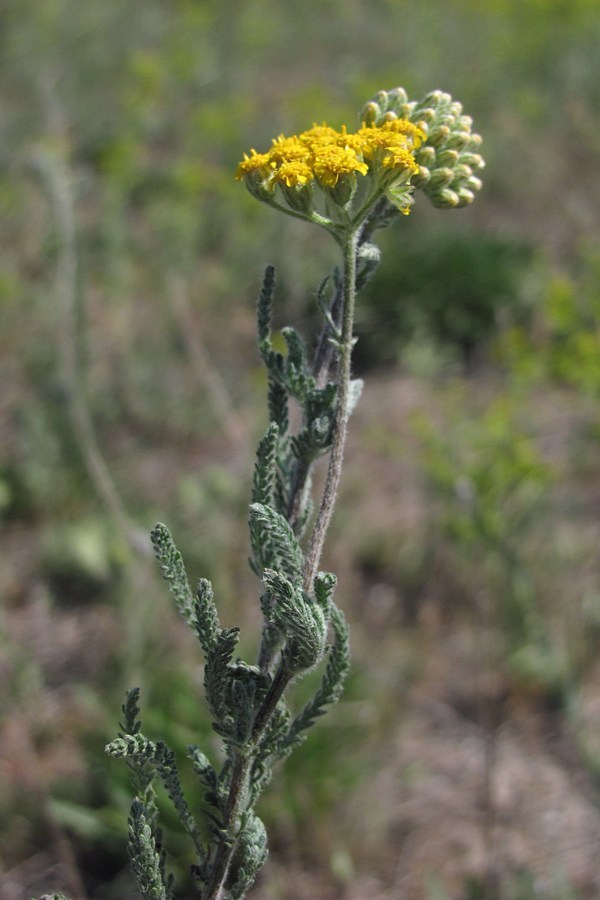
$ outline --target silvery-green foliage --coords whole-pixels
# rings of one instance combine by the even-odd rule
[[[312,507],[310,493],[312,463],[330,447],[338,391],[332,381],[319,388],[304,340],[293,328],[283,330],[288,351],[285,357],[274,350],[271,337],[271,310],[275,274],[270,267],[266,272],[258,304],[259,348],[268,373],[269,425],[257,448],[249,511],[250,565],[261,581],[260,603],[264,618],[258,665],[249,664],[236,655],[240,630],[221,627],[211,582],[201,578],[194,594],[180,554],[166,526],[157,524],[151,535],[159,567],[182,617],[196,634],[204,655],[204,689],[215,732],[222,738],[223,758],[220,767],[198,746],[187,747],[187,758],[202,787],[201,820],[196,820],[183,793],[173,751],[163,741],[153,741],[141,732],[138,688],[127,692],[119,736],[106,747],[111,756],[128,760],[135,797],[129,817],[129,850],[136,879],[144,900],[173,897],[173,877],[168,873],[153,784],[158,777],[195,848],[197,860],[191,871],[201,897],[213,898],[215,883],[221,883],[224,900],[242,899],[268,855],[266,832],[253,807],[272,776],[274,763],[287,756],[312,724],[339,698],[348,669],[348,637],[344,618],[333,602],[336,577],[319,571],[308,589],[305,583],[306,558],[299,538]],[[314,696],[295,717],[282,697],[286,685],[325,661],[325,670]],[[298,404],[303,418],[297,434],[290,434],[289,402]],[[334,343],[336,327],[330,314],[324,326]],[[359,382],[351,388],[358,397]]]
[[[161,868],[161,854],[157,844],[156,838],[141,800],[135,798],[132,803],[128,824],[128,850],[133,870],[141,892],[145,900],[169,900],[173,896],[171,891],[164,883]]]
[[[139,731],[136,735],[128,735],[116,739],[107,746],[106,750],[111,756],[136,760],[140,762],[154,766],[177,812],[182,823],[195,844],[197,852],[204,853],[198,828],[183,794],[173,751],[163,741],[155,742],[148,739]],[[147,818],[145,811],[143,816]]]
[[[229,889],[231,900],[237,900],[244,897],[248,888],[252,885],[256,873],[263,865],[267,856],[267,834],[263,823],[260,818],[250,811],[245,817],[239,832],[237,848],[233,861],[232,870],[235,874],[235,880]]]

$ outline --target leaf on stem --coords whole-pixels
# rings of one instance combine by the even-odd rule
[[[195,629],[206,657],[207,658],[216,651],[221,631],[211,583],[206,579],[199,579],[197,594],[194,604],[192,623]]]
[[[271,351],[271,328],[273,297],[275,286],[275,268],[271,265],[266,267],[260,292],[257,304],[257,320],[259,344],[262,354],[267,353]]]
[[[335,637],[334,644],[328,649],[328,662],[320,686],[313,697],[294,720],[281,747],[282,755],[289,751],[293,745],[301,742],[300,734],[312,726],[318,717],[322,716],[330,705],[337,702],[343,690],[343,686],[350,667],[349,634],[348,627],[342,611],[332,604],[330,621]]]
[[[156,828],[158,812],[153,784],[157,769],[147,760],[136,756],[128,759],[127,764],[131,773],[133,792],[143,801],[147,818],[152,828]],[[127,692],[125,702],[122,707],[124,721],[120,725],[119,737],[124,738],[128,735],[138,735],[141,730],[141,722],[138,717],[140,712],[139,700],[140,696],[140,688],[134,688]]]
[[[233,900],[241,900],[253,883],[257,873],[266,860],[268,854],[266,829],[261,819],[250,811],[246,816],[237,838],[236,851],[232,861],[231,868],[235,880],[229,889],[229,897]]]
[[[167,583],[179,610],[184,619],[194,627],[194,597],[188,582],[181,554],[177,549],[167,527],[159,522],[151,532],[151,537],[155,552],[163,577]]]
[[[270,507],[260,503],[252,503],[250,507],[250,527],[251,539],[255,562],[259,572],[269,568],[282,572],[295,584],[301,584],[304,564],[304,557],[296,536],[285,517]]]
[[[252,493],[251,498],[253,503],[258,503],[269,506],[273,506],[273,498],[276,475],[277,454],[279,441],[279,429],[276,422],[271,422],[264,436],[258,445],[254,473]]]
[[[227,628],[220,631],[214,649],[207,656],[204,674],[204,683],[207,700],[216,720],[213,726],[221,734],[230,732],[232,723],[232,714],[230,702],[230,665],[235,648],[239,640],[239,628]]]
[[[135,798],[132,803],[128,823],[128,850],[131,863],[139,888],[144,900],[169,900],[169,894],[163,880],[161,869],[161,857],[144,805],[141,800]]]
[[[325,650],[327,623],[321,607],[305,595],[301,588],[297,587],[281,573],[267,568],[263,574],[263,583],[274,599],[271,613],[273,623],[282,631],[286,638],[286,642],[283,654],[286,666],[293,672],[304,672],[314,667],[321,659]]]
[[[142,734],[138,733],[134,735],[126,735],[111,742],[106,748],[106,752],[117,758],[133,758],[148,762],[155,766],[158,774],[165,787],[183,826],[193,841],[199,855],[203,857],[207,854],[202,843],[197,825],[190,811],[183,794],[173,751],[163,741],[155,742],[151,741]]]

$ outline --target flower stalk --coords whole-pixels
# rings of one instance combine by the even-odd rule
[[[342,470],[348,425],[352,351],[354,343],[354,317],[356,293],[357,241],[358,231],[354,228],[350,228],[343,244],[343,284],[342,327],[338,350],[339,356],[337,380],[338,394],[327,475],[320,505],[307,554],[304,575],[304,590],[309,591],[319,566],[325,539],[335,505]]]

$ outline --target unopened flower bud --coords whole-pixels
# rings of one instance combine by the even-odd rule
[[[458,205],[459,207],[463,207],[469,205],[474,201],[475,197],[474,193],[466,187],[462,187],[457,191],[459,200]]]
[[[425,146],[420,147],[416,155],[418,162],[426,166],[431,166],[435,164],[436,160],[436,153],[435,149],[427,144],[423,145]]]
[[[452,131],[456,128],[456,118],[449,113],[445,112],[436,116],[435,123],[436,126],[446,126]]]
[[[418,188],[422,187],[429,182],[429,180],[431,177],[431,172],[426,166],[420,165],[418,173],[412,176],[411,181],[411,186]]]
[[[471,133],[464,131],[455,131],[450,136],[447,143],[448,147],[458,150],[465,148],[470,143],[471,137]]]
[[[471,177],[473,173],[472,169],[468,166],[462,163],[455,166],[454,171],[454,176],[456,181],[465,180]]]
[[[434,108],[430,107],[423,108],[425,109],[420,109],[418,114],[421,120],[425,122],[429,123],[435,118],[436,112]]]
[[[444,149],[437,155],[436,160],[437,163],[442,166],[447,166],[451,167],[455,166],[459,158],[459,155],[457,151],[453,149]]]
[[[437,106],[444,95],[440,90],[435,90],[425,95],[422,102],[423,104],[427,104],[433,106]]]
[[[377,93],[373,99],[375,103],[379,105],[382,112],[386,112],[389,106],[388,95],[387,91],[382,90]]]
[[[450,134],[450,130],[448,126],[444,125],[442,126],[437,126],[431,130],[428,136],[428,143],[435,147],[441,146],[446,140]]]
[[[484,167],[485,165],[484,161],[481,155],[467,152],[461,154],[459,158],[461,163],[463,163],[469,166],[474,170],[477,170]]]
[[[399,105],[406,104],[408,101],[408,97],[404,88],[400,87],[396,87],[388,92],[388,96],[390,104],[394,108]]]
[[[436,191],[449,185],[453,182],[455,175],[454,171],[450,168],[446,167],[442,167],[434,170],[432,173],[427,186],[432,190]]]
[[[363,108],[361,115],[361,119],[364,123],[366,125],[370,127],[374,125],[381,115],[381,107],[375,102],[370,100]]]
[[[448,188],[444,188],[439,194],[432,195],[431,198],[433,205],[439,208],[456,208],[459,204],[459,198],[458,193]]]
[[[281,183],[280,187],[288,206],[293,210],[302,213],[307,213],[312,209],[313,203],[313,193],[310,184],[291,186],[290,187]]]

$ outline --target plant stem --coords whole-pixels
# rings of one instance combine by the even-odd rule
[[[323,388],[328,380],[335,352],[331,340],[331,330],[329,323],[325,321],[317,341],[312,367],[312,373],[319,388]],[[302,495],[313,464],[300,459],[297,464],[293,479],[293,487],[288,505],[287,516],[289,522],[292,527],[296,527],[300,510]],[[380,226],[381,215],[385,210],[387,202],[383,197],[376,205],[372,213],[360,226],[357,232],[356,247],[357,255],[362,246],[370,241],[374,230]],[[343,285],[339,284],[332,299],[329,311],[332,319],[338,328],[341,326],[341,316],[343,304]]]
[[[325,538],[335,504],[343,461],[347,430],[353,339],[354,311],[355,304],[358,231],[354,229],[348,231],[343,246],[344,261],[342,321],[341,343],[339,353],[337,380],[338,392],[332,444],[326,480],[320,506],[307,553],[304,574],[304,590],[310,591],[319,566]]]
[[[226,836],[220,843],[213,862],[210,882],[205,900],[221,900],[230,865],[236,849],[236,841],[239,817],[246,794],[249,776],[251,771],[255,752],[271,717],[293,675],[285,663],[281,661],[261,706],[256,714],[250,739],[247,746],[236,754],[232,770],[229,794],[225,810],[223,826]]]
[[[341,473],[347,429],[356,282],[356,268],[358,237],[358,228],[348,232],[343,243],[344,265],[341,323],[341,340],[339,351],[337,379],[338,393],[332,444],[327,475],[320,506],[307,554],[304,575],[304,590],[310,590],[319,564],[325,538],[335,503]],[[225,809],[223,826],[226,836],[220,843],[215,855],[206,900],[222,900],[230,865],[235,852],[239,818],[245,798],[256,749],[280,700],[292,676],[283,659],[279,665],[264,700],[255,717],[251,736],[247,746],[237,752],[233,763],[229,793]]]

